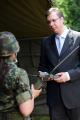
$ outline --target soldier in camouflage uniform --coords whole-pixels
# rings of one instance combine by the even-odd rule
[[[35,90],[33,85],[32,88],[33,89],[30,89],[28,76],[25,70],[24,70],[20,68],[15,64],[17,59],[17,54],[19,51],[19,44],[15,37],[12,33],[8,32],[0,32],[0,120],[30,120],[29,116],[31,113],[34,107],[34,98],[35,98],[40,94],[41,90]]]

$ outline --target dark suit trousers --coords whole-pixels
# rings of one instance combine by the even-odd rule
[[[69,109],[64,106],[62,102],[61,104],[52,106],[49,106],[49,110],[50,120],[80,120],[80,107],[78,108]]]

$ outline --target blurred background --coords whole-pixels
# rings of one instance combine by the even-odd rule
[[[62,0],[0,0],[0,32],[3,31],[9,31],[13,33],[19,41],[21,49],[18,55],[18,65],[23,68],[27,71],[31,82],[35,82],[36,79],[37,81],[37,77],[35,75],[37,74],[37,70],[39,62],[40,53],[41,41],[46,37],[50,35],[51,33],[49,29],[46,21],[45,14],[46,11],[49,7],[54,6],[58,7],[64,12],[65,20],[65,24],[70,27],[76,30],[80,31],[80,1],[76,0],[66,0],[68,1]],[[48,113],[48,109],[46,103],[46,89],[44,89],[42,93],[35,101],[35,108],[31,116],[32,116],[33,120],[49,120]]]

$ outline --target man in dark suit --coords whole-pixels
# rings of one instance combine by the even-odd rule
[[[49,26],[53,32],[53,34],[44,40],[43,40],[41,48],[41,52],[39,68],[40,73],[43,72],[45,72],[50,73],[61,61],[65,59],[65,57],[69,55],[72,51],[74,51],[66,60],[55,69],[53,73],[54,77],[49,77],[47,83],[47,102],[49,109],[50,120],[80,120],[80,46],[80,33],[76,31],[69,29],[64,25],[64,19],[63,14],[59,9],[55,8],[50,8],[47,12],[46,16]],[[57,76],[59,77],[56,77]]]

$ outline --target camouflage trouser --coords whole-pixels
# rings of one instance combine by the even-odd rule
[[[0,112],[0,120],[31,120],[30,117],[24,117],[17,112]]]

